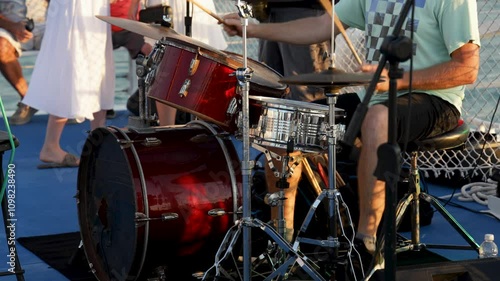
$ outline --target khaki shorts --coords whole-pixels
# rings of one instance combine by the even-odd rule
[[[11,44],[16,50],[18,54],[18,57],[22,55],[22,53],[21,44],[16,40],[14,38],[11,33],[6,30],[2,28],[0,28],[0,37],[2,37],[4,38],[11,43]]]

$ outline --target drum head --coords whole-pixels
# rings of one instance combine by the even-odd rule
[[[283,99],[270,97],[256,96],[249,96],[249,100],[254,100],[262,104],[270,105],[273,107],[287,109],[296,109],[300,111],[310,111],[323,112],[328,113],[329,109],[328,105],[325,105],[308,102],[296,101],[297,100]],[[339,108],[335,108],[335,112],[341,112],[345,110]]]
[[[82,154],[78,178],[79,220],[84,247],[90,266],[95,269],[99,280],[125,280],[122,278],[132,275],[139,270],[134,264],[135,257],[132,253],[141,252],[137,245],[138,235],[134,221],[136,210],[135,190],[132,173],[126,155],[114,135],[107,128],[100,128],[93,131],[88,138]]]
[[[252,76],[250,82],[255,84],[261,86],[276,90],[279,95],[272,95],[275,97],[281,97],[282,93],[286,89],[287,85],[278,81],[283,77],[280,74],[266,65],[252,59],[248,58],[247,64],[249,68],[253,70]],[[243,57],[238,54],[226,51],[223,51],[227,54],[228,62],[228,66],[234,69],[241,68],[243,67]]]

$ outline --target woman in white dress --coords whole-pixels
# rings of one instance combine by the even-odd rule
[[[30,82],[27,94],[23,102],[30,106],[49,113],[49,117],[46,132],[45,140],[39,156],[41,161],[45,163],[38,168],[49,168],[65,166],[78,166],[79,158],[63,150],[60,146],[61,135],[68,118],[73,118],[82,123],[86,119],[91,120],[91,130],[105,125],[106,110],[113,108],[114,100],[115,74],[111,41],[110,25],[96,18],[95,15],[109,15],[109,0],[94,0],[90,1],[72,0],[51,0],[49,4],[45,34]]]

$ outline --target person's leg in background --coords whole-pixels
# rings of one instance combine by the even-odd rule
[[[0,70],[3,75],[16,91],[22,100],[27,92],[28,86],[27,82],[23,75],[21,66],[18,60],[18,53],[16,49],[6,38],[0,36]],[[26,105],[20,102],[15,112],[9,120],[11,125],[22,125],[29,122],[37,110]]]
[[[156,106],[156,110],[157,112],[160,125],[161,126],[175,125],[176,123],[176,116],[177,112],[176,108],[170,106],[157,101],[155,101]]]

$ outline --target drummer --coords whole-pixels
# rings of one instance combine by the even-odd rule
[[[397,140],[402,143],[432,137],[454,129],[460,120],[462,101],[464,97],[465,85],[474,83],[477,78],[479,66],[479,51],[480,43],[477,14],[477,5],[475,0],[449,0],[445,5],[440,1],[420,1],[415,9],[415,24],[404,24],[403,27],[414,29],[405,31],[406,36],[414,31],[412,56],[415,69],[411,76],[409,71],[410,61],[402,63],[405,69],[403,77],[397,81],[398,98],[397,105],[398,120]],[[376,85],[377,94],[372,97],[370,106],[361,125],[362,146],[358,163],[358,180],[360,215],[354,244],[364,263],[355,263],[357,279],[363,278],[363,269],[367,270],[375,252],[377,231],[385,208],[385,182],[374,176],[375,168],[378,161],[377,150],[380,145],[388,142],[388,102],[389,78]],[[384,38],[392,34],[391,26],[404,5],[401,1],[373,0],[341,0],[335,7],[335,13],[345,26],[351,26],[365,31],[367,51],[366,56],[368,64],[362,66],[361,70],[368,73],[374,73],[382,56],[380,48]],[[329,39],[332,33],[332,19],[328,14],[284,23],[260,24],[248,24],[247,29],[248,36],[298,44],[308,44]],[[241,35],[241,20],[237,14],[225,15],[224,28],[229,35]],[[385,69],[381,75],[388,77]],[[410,88],[414,89],[412,95],[408,93]]]

